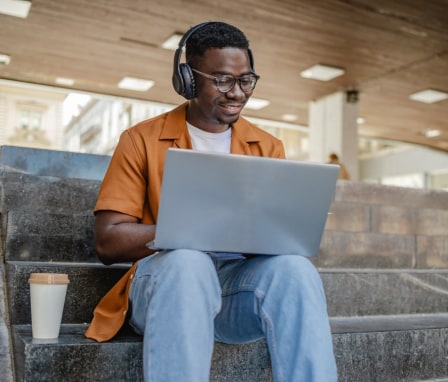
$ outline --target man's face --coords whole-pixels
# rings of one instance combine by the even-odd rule
[[[214,80],[195,74],[196,92],[196,97],[190,101],[187,117],[188,122],[201,129],[211,132],[221,132],[227,129],[229,125],[237,121],[241,111],[252,94],[252,91],[247,93],[242,90],[238,82],[235,85],[229,92],[225,93],[220,92],[217,88]],[[220,48],[209,49],[205,52],[204,56],[192,63],[191,67],[209,75],[216,76],[227,74],[236,77],[252,73],[248,53],[246,49],[226,47],[219,49]]]

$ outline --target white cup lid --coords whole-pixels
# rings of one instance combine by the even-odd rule
[[[32,273],[29,279],[29,283],[38,284],[67,284],[69,283],[69,279],[67,274],[47,273]]]

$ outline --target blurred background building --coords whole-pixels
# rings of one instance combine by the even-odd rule
[[[326,161],[329,152],[336,152],[347,167],[352,180],[417,188],[448,189],[448,6],[447,1],[351,1],[333,0],[322,2],[267,0],[263,2],[233,0],[220,4],[206,2],[152,1],[94,3],[82,0],[71,2],[9,0],[0,3],[0,144],[111,155],[122,131],[131,125],[169,110],[183,101],[171,87],[172,58],[180,37],[191,26],[206,20],[222,20],[239,26],[248,35],[255,58],[256,69],[262,77],[252,98],[254,102],[246,106],[243,116],[283,140],[288,159],[297,160]]]

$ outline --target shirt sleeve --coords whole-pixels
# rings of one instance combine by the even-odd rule
[[[102,210],[110,210],[119,212],[133,216],[142,220],[148,183],[147,176],[147,164],[143,150],[138,148],[129,130],[126,130],[121,134],[119,142],[112,157],[101,186],[94,212]]]

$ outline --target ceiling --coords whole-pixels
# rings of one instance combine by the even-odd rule
[[[56,77],[73,78],[75,82],[71,89],[176,104],[184,100],[172,90],[171,81],[173,52],[159,47],[174,32],[184,32],[190,27],[203,21],[218,20],[233,24],[243,30],[249,39],[254,56],[256,71],[262,76],[253,97],[270,100],[270,106],[256,111],[246,110],[245,115],[279,121],[284,114],[298,115],[295,124],[307,126],[309,102],[339,91],[357,90],[359,94],[358,113],[366,122],[358,127],[360,136],[422,144],[448,152],[448,99],[431,104],[420,103],[409,99],[410,94],[429,88],[448,92],[448,0],[229,0],[223,1],[185,0],[33,0],[27,19],[0,14],[0,53],[11,56],[9,65],[0,65],[0,78],[54,86]],[[324,82],[302,78],[300,72],[315,64],[326,64],[346,69],[343,76]],[[145,93],[119,89],[117,85],[124,75],[154,80],[156,84]],[[431,138],[423,135],[426,130],[439,130],[441,135]]]

